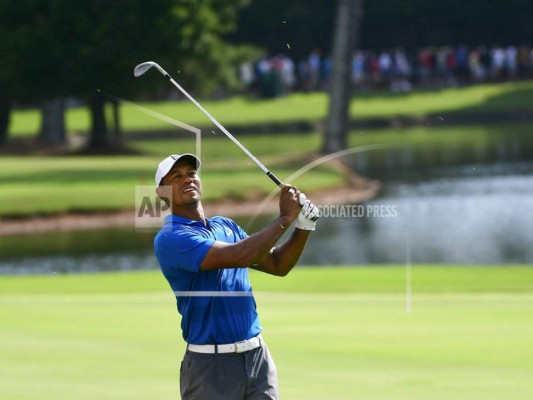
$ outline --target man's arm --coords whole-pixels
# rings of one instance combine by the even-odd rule
[[[265,228],[251,236],[237,243],[228,243],[217,241],[211,247],[200,266],[200,270],[207,270],[234,267],[247,267],[251,265],[260,263],[267,255],[289,226],[297,217],[301,208],[299,201],[299,191],[288,192],[292,187],[285,184],[282,188],[280,198],[280,216]]]
[[[278,276],[286,276],[298,261],[303,251],[311,232],[306,230],[294,229],[294,230],[289,240],[281,245],[272,249],[258,264],[252,264],[250,267],[257,270]]]
[[[200,266],[200,270],[207,270],[234,267],[247,267],[258,262],[265,257],[282,235],[286,227],[290,225],[292,221],[286,217],[279,217],[267,227],[247,238],[237,243],[229,243],[217,241],[212,245],[205,258]]]

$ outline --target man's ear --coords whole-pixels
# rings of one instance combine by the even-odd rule
[[[170,188],[171,187],[162,185],[156,188],[156,193],[160,199],[162,199],[167,206],[168,207],[170,207],[170,197],[171,193]]]

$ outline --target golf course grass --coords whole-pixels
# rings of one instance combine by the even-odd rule
[[[0,159],[0,217],[22,217],[74,212],[94,212],[133,209],[135,202],[135,186],[151,185],[155,167],[162,157],[170,153],[197,151],[194,135],[155,140],[148,134],[145,139],[126,141],[139,155],[95,156],[54,156],[32,155],[19,156],[3,155]],[[385,92],[356,93],[350,110],[355,118],[433,115],[456,113],[523,111],[529,109],[533,85],[532,81],[497,83],[433,90],[419,90],[404,95]],[[504,124],[448,126],[445,119],[437,119],[432,126],[351,131],[348,147],[375,145],[405,146],[424,159],[439,159],[442,148],[446,150],[450,162],[465,157],[463,149],[474,148],[477,155],[491,152],[491,137],[505,138],[522,144],[531,143],[530,124]],[[201,151],[203,163],[202,178],[206,189],[203,200],[240,199],[267,195],[272,189],[272,184],[249,158],[220,132],[214,128],[202,132]],[[288,123],[292,121],[316,121],[324,118],[327,111],[327,95],[323,93],[294,94],[272,100],[257,100],[241,97],[201,102],[221,123],[233,126],[244,126],[263,123]],[[267,135],[239,135],[239,140],[277,176],[283,181],[318,155],[323,139],[319,130],[307,133],[279,133]],[[143,104],[155,111],[194,126],[213,126],[189,100]],[[307,172],[292,182],[307,192],[341,186],[345,180],[342,173],[325,164]],[[124,104],[121,109],[121,119],[125,132],[147,132],[174,129],[172,125],[147,115]],[[39,109],[13,111],[10,132],[13,137],[37,134],[40,117]],[[82,107],[68,109],[67,118],[68,132],[87,132],[89,124],[88,110]],[[364,155],[374,165],[386,165],[386,151],[378,150]]]
[[[512,110],[530,109],[533,80],[499,83],[491,83],[460,87],[425,90],[418,90],[405,94],[401,94],[384,91],[356,93],[350,107],[350,113],[353,118],[389,118],[395,116],[407,116],[414,117],[423,115],[443,113],[504,112]],[[200,103],[224,126],[244,126],[265,123],[284,123],[298,121],[317,121],[325,118],[328,108],[328,94],[321,92],[314,93],[297,93],[273,99],[255,99],[238,96],[222,100],[199,99]],[[184,123],[197,127],[214,126],[209,119],[188,100],[150,103],[139,103],[139,105]],[[167,122],[148,116],[132,106],[121,105],[121,123],[125,132],[133,132],[172,129],[171,125]],[[10,134],[14,136],[23,136],[34,135],[38,132],[40,121],[40,111],[36,109],[16,110],[12,115]],[[87,107],[73,107],[66,114],[67,131],[73,133],[88,132],[90,124],[90,117]],[[107,114],[111,117],[111,108]],[[120,92],[113,95],[120,96]]]
[[[138,151],[139,155],[95,156],[1,156],[0,161],[0,216],[15,216],[19,217],[70,212],[88,212],[133,209],[135,202],[135,186],[152,185],[155,167],[163,156],[171,152],[195,152],[195,138],[177,138],[175,139],[137,140],[130,142],[131,147]],[[352,131],[349,137],[349,147],[353,149],[360,146],[385,145],[407,150],[422,160],[440,159],[445,151],[448,163],[465,161],[471,152],[478,155],[498,152],[498,143],[504,140],[521,143],[524,153],[533,149],[533,142],[530,125],[522,123],[460,126],[449,127],[435,126],[390,129],[377,129],[369,131]],[[251,195],[267,195],[273,188],[272,183],[243,152],[223,136],[215,135],[202,140],[201,149],[203,168],[201,174],[205,190],[204,201],[224,199],[243,199]],[[319,133],[282,133],[273,135],[243,136],[241,142],[283,181],[317,155],[321,138]],[[344,175],[327,163],[307,171],[292,182],[307,192],[343,185]],[[365,152],[364,157],[375,166],[386,165],[387,150],[377,150]]]
[[[285,278],[276,278],[252,271],[251,277],[266,339],[277,363],[282,399],[368,399],[473,400],[530,399],[533,387],[533,267],[472,267],[416,266],[412,268],[412,298],[406,296],[406,267],[399,266],[298,268]],[[3,277],[0,283],[0,382],[3,400],[49,399],[115,399],[150,400],[179,398],[179,364],[184,348],[172,293],[159,271],[97,274]]]
[[[6,156],[0,157],[0,216],[18,216],[39,215],[69,212],[83,212],[133,209],[135,202],[135,186],[153,185],[154,172],[161,159],[171,153],[186,152],[195,152],[194,139],[152,141],[140,142],[134,146],[144,154],[139,155],[93,156]],[[220,199],[243,199],[251,194],[268,193],[274,188],[272,183],[244,153],[224,137],[202,140],[203,167],[201,174],[204,187],[208,189],[203,197],[205,201]],[[282,181],[305,163],[305,157],[312,152],[311,148],[318,140],[297,139],[297,135],[279,135],[278,141],[259,136],[243,141]],[[326,165],[314,169],[293,182],[309,191],[340,186],[344,179],[342,173]],[[279,151],[283,143],[289,146],[283,151]],[[317,136],[308,134],[307,138]]]

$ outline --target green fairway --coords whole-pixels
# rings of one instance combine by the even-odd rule
[[[389,118],[395,116],[418,116],[430,114],[436,114],[504,111],[529,109],[531,105],[531,93],[533,89],[533,80],[526,81],[486,84],[436,90],[421,90],[405,94],[398,94],[387,92],[356,93],[351,104],[350,113],[355,118]],[[325,118],[328,107],[328,98],[325,92],[307,94],[297,93],[275,99],[259,100],[236,97],[225,100],[201,100],[202,105],[224,126],[242,126],[265,123],[283,123],[297,121],[315,121]],[[140,105],[184,123],[198,127],[215,127],[208,118],[189,101],[140,103]],[[121,122],[125,131],[136,131],[167,130],[173,128],[168,123],[149,116],[130,106],[121,105]],[[13,112],[10,133],[15,136],[26,135],[35,135],[39,128],[40,114],[38,110],[30,109]],[[87,109],[78,107],[68,110],[66,118],[68,132],[88,132],[90,124],[90,117]]]
[[[282,399],[418,399],[422,400],[451,399],[529,399],[532,392],[533,354],[533,267],[414,267],[412,271],[412,313],[406,313],[405,267],[337,268],[298,268],[286,278],[275,278],[256,272],[251,274],[265,337],[277,363]],[[149,272],[13,277],[3,277],[0,283],[0,383],[3,400],[49,399],[129,399],[136,400],[178,398],[180,360],[184,349],[173,295],[159,272]]]
[[[156,167],[163,157],[171,153],[186,152],[196,152],[194,139],[171,140],[136,142],[133,147],[143,151],[144,155],[111,156],[27,156],[23,157],[5,156],[0,158],[0,216],[19,216],[81,211],[99,211],[133,209],[135,202],[135,185],[152,185]],[[202,141],[203,167],[201,174],[205,190],[204,201],[226,198],[243,199],[251,194],[268,193],[275,187],[248,157],[229,140],[220,137]],[[261,136],[248,138],[242,141],[252,151],[282,180],[306,163],[305,157],[314,151],[310,148],[318,142],[316,134],[309,134],[303,140],[295,135],[278,135],[278,140]],[[338,186],[344,181],[343,173],[325,166],[313,169],[293,182],[309,191]],[[283,143],[289,144],[284,151],[279,151]],[[300,146],[290,145],[299,142]]]

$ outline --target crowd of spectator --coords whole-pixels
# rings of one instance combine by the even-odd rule
[[[414,87],[442,87],[529,77],[533,76],[533,48],[526,46],[493,46],[489,48],[485,46],[469,47],[465,45],[456,46],[426,47],[413,52],[408,52],[401,48],[378,51],[366,50],[357,51],[353,56],[351,66],[351,80],[353,87],[362,90],[389,89],[396,92],[408,92]],[[257,91],[264,97],[272,97],[295,91],[324,91],[329,89],[332,70],[332,60],[330,55],[324,55],[316,48],[306,58],[296,62],[283,54],[262,58],[254,64],[245,64],[241,66],[241,82],[250,90]]]

